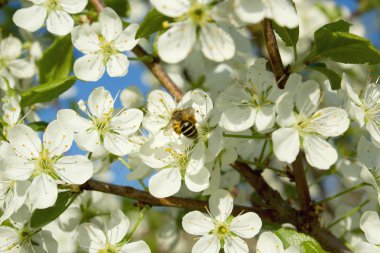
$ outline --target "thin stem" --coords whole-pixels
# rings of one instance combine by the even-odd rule
[[[119,157],[118,159],[130,172],[131,170],[131,169],[128,163],[121,157]],[[148,189],[145,185],[143,181],[140,179],[138,179],[139,184],[140,184],[145,191],[148,191]]]
[[[272,167],[271,167],[259,162],[251,161],[242,159],[238,159],[238,161],[244,163],[254,165],[258,167],[263,170],[264,169],[268,169],[280,174],[286,175],[286,172],[282,170]]]
[[[150,207],[146,205],[144,205],[140,212],[139,218],[138,219],[136,223],[130,232],[131,233],[126,234],[126,235],[123,239],[120,244],[122,245],[128,242],[131,238],[140,224],[144,217],[145,213]]]
[[[258,161],[261,163],[263,160],[263,158],[267,144],[268,144],[268,140],[265,140],[264,143],[263,147],[261,151],[260,156]]]
[[[332,196],[320,201],[315,203],[315,205],[320,205],[335,199],[347,193],[351,192],[355,190],[363,187],[369,184],[366,183],[364,182],[361,183],[356,185],[350,188],[336,194]]]
[[[348,212],[343,216],[337,220],[329,224],[327,227],[329,229],[340,222],[341,221],[354,214],[370,202],[371,201],[367,200],[358,206],[354,208]]]
[[[232,138],[236,138],[253,139],[264,139],[268,140],[269,138],[267,136],[261,135],[245,135],[231,134],[223,133],[224,138],[225,137]]]
[[[89,152],[87,156],[88,159],[90,160],[93,154],[92,152]]]
[[[293,170],[294,180],[296,184],[296,189],[299,199],[302,211],[308,212],[310,207],[311,207],[311,198],[307,181],[304,168],[301,154],[298,154],[296,159],[293,163]]]

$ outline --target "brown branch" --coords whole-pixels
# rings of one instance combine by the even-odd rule
[[[278,87],[282,89],[285,87],[287,79],[288,79],[288,75],[285,70],[283,64],[278,47],[277,41],[273,29],[271,20],[267,19],[264,19],[262,23],[263,25],[264,36],[266,43],[266,47],[268,52],[269,58],[269,60],[271,64],[272,70],[278,83]]]
[[[304,167],[301,154],[298,154],[298,155],[295,161],[292,163],[294,179],[296,185],[296,189],[299,199],[301,208],[304,212],[308,212],[310,208],[312,203],[308,185],[304,169]]]
[[[103,0],[90,0],[92,4],[95,8],[98,13],[99,13],[105,8],[105,4],[104,4]]]
[[[208,207],[208,202],[199,200],[176,197],[161,198],[157,198],[153,196],[148,192],[139,190],[132,187],[126,186],[120,186],[91,179],[84,184],[80,186],[81,191],[82,190],[98,191],[100,192],[112,194],[127,198],[136,200],[141,203],[147,204],[153,206],[165,206],[170,207],[183,208],[193,210],[206,211],[205,207]],[[251,207],[235,205],[233,211],[233,215],[237,215],[243,212],[254,212],[258,214],[261,218],[268,221],[272,220],[273,215],[275,215],[276,211],[271,209]]]

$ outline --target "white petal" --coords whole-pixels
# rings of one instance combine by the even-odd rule
[[[128,217],[124,215],[125,214],[119,209],[112,212],[110,220],[106,225],[108,242],[112,245],[115,245],[122,240],[125,235],[127,234],[130,222],[129,221]]]
[[[65,182],[71,184],[82,184],[86,182],[86,181],[90,179],[93,173],[93,166],[91,162],[85,157],[80,155],[73,156],[67,156],[63,157],[56,162],[54,166],[56,172],[60,178]]]
[[[71,32],[74,26],[74,21],[70,15],[66,12],[61,10],[56,10],[49,13],[47,19],[46,23],[47,25],[47,30],[52,33],[56,35],[62,36],[67,34]]]
[[[47,7],[34,5],[30,7],[17,10],[13,16],[13,22],[18,26],[22,28],[31,32],[33,32],[41,28],[45,20],[47,13],[47,9],[45,8]]]
[[[247,243],[245,241],[238,237],[234,237],[230,236],[225,239],[224,250],[225,253],[248,253],[249,251]]]
[[[195,145],[193,150],[190,155],[190,158],[187,169],[186,170],[186,174],[191,175],[193,175],[198,174],[203,167],[205,163],[205,147],[203,143],[201,142],[199,142],[199,143]]]
[[[182,226],[185,231],[190,234],[197,235],[206,235],[211,231],[215,229],[215,227],[213,221],[210,217],[199,211],[193,211],[188,213],[183,217],[182,222]]]
[[[106,66],[107,68],[107,73],[108,73],[110,77],[119,77],[124,76],[128,73],[129,61],[127,56],[123,54],[113,54],[109,59]]]
[[[301,253],[299,248],[295,246],[292,246],[288,247],[285,251],[285,253]]]
[[[296,104],[299,114],[303,115],[307,117],[311,115],[315,110],[317,107],[319,103],[320,95],[320,90],[319,85],[316,81],[312,80],[309,80],[302,84],[298,91],[297,92],[296,100]]]
[[[188,189],[193,192],[199,192],[204,190],[208,188],[209,184],[210,173],[207,168],[203,167],[197,174],[192,175],[186,174],[185,177],[185,183]]]
[[[71,14],[75,14],[80,12],[83,11],[86,6],[88,2],[88,0],[60,0],[59,5],[67,12]]]
[[[150,0],[151,4],[160,12],[170,17],[178,17],[187,12],[189,9],[191,5],[189,0],[175,0],[170,2],[169,4],[167,0]]]
[[[5,38],[0,41],[0,54],[2,58],[10,59],[14,59],[18,58],[21,54],[22,50],[22,46],[21,41],[17,38],[12,36],[8,36],[10,37]]]
[[[370,133],[371,137],[372,140],[374,144],[378,147],[380,147],[380,132],[379,125],[377,125],[375,121],[371,120],[367,122],[366,127],[367,131]]]
[[[79,133],[74,136],[76,137],[74,137],[77,144],[81,149],[91,152],[95,152],[100,146],[101,145],[100,140],[101,142],[99,133],[95,130],[90,130],[86,131],[80,132]]]
[[[236,3],[236,8],[235,10],[241,20],[248,23],[257,23],[264,19],[265,15],[265,7],[261,1],[241,0],[237,0]]]
[[[161,35],[158,39],[157,45],[158,53],[161,59],[166,62],[174,64],[179,62],[183,60],[187,57],[191,50],[195,42],[196,38],[196,29],[195,25],[191,22],[186,22],[175,25]]]
[[[117,14],[113,9],[107,7],[107,8],[103,9],[99,16],[99,20],[101,27],[101,32],[104,37],[108,41],[110,41],[116,38],[121,33],[122,29],[122,23],[120,18]]]
[[[108,132],[105,137],[104,140],[104,146],[106,150],[115,155],[119,156],[123,156],[133,151],[135,147],[135,145],[131,142],[130,142],[128,138],[122,135],[118,134],[114,134],[110,132]]]
[[[363,180],[365,182],[371,185],[377,190],[379,190],[379,187],[376,181],[376,179],[373,174],[373,171],[370,171],[367,167],[363,165],[362,168],[361,173],[360,171],[360,176]]]
[[[93,90],[90,95],[88,99],[88,106],[91,113],[93,115],[97,118],[102,118],[103,116],[111,114],[114,106],[114,101],[110,92],[103,87],[98,87]]]
[[[262,132],[273,127],[275,122],[275,110],[274,105],[268,105],[266,106],[261,106],[263,107],[257,109],[257,113],[255,123],[256,128],[258,132]]]
[[[120,33],[120,35],[116,38],[115,43],[115,47],[121,52],[133,49],[137,44],[139,41],[139,39],[135,39],[135,36],[139,26],[138,24],[130,24],[125,30]]]
[[[359,242],[357,246],[356,245],[355,253],[380,253],[380,248],[375,245],[365,242]]]
[[[24,158],[13,155],[8,158],[4,163],[5,171],[4,170],[4,175],[8,178],[14,180],[28,180],[35,168],[35,163]]]
[[[101,50],[100,45],[99,39],[98,35],[94,32],[90,30],[89,32],[90,28],[84,25],[80,25],[73,28],[71,35],[72,42],[75,48],[76,48],[83,53],[88,54],[97,52]]]
[[[195,116],[197,123],[202,124],[202,123],[207,121],[213,108],[213,104],[211,99],[209,95],[205,92],[199,89],[195,89],[186,93],[179,104],[178,107],[183,108],[188,108],[192,107],[195,111]]]
[[[154,197],[159,198],[165,198],[173,195],[178,192],[181,186],[181,177],[180,173],[178,169],[173,169],[169,168],[167,169],[163,169],[156,174],[151,177],[149,181],[149,191]]]
[[[257,243],[257,248],[256,246],[257,253],[283,253],[284,251],[283,245],[282,242],[274,233],[270,232],[265,232],[260,235],[260,236]]]
[[[231,195],[228,191],[220,189],[211,194],[211,195],[209,199],[209,205],[210,211],[214,218],[221,222],[223,222],[227,220],[231,213],[233,208],[233,199]]]
[[[13,229],[9,227],[1,226],[0,227],[0,252],[10,252],[15,253],[19,252],[16,250],[20,248],[19,247],[15,248],[15,250],[14,251],[10,251],[9,248],[13,246],[19,245],[21,243],[20,240],[19,234]]]
[[[92,127],[92,122],[85,119],[79,116],[78,113],[71,109],[62,109],[57,112],[57,120],[59,120],[62,125],[68,130],[72,131],[73,132],[79,132],[84,131]]]
[[[130,135],[136,132],[140,127],[141,123],[143,119],[143,113],[141,110],[132,108],[132,109],[125,110],[117,115],[117,116],[113,117],[110,124],[112,129],[116,132],[125,136]]]
[[[332,165],[337,161],[338,157],[337,152],[334,147],[321,137],[317,136],[304,136],[303,144],[305,151],[306,158],[309,164],[317,168],[325,170],[329,169],[331,165]]]
[[[284,162],[291,163],[295,160],[297,155],[298,155],[300,147],[300,141],[298,131],[292,128],[281,128],[272,133],[273,149],[275,155],[279,160]]]
[[[39,153],[41,152],[41,141],[36,132],[35,132],[29,127],[25,125],[16,125],[9,130],[8,135],[9,141],[11,145],[15,150],[15,152],[21,155],[26,158],[34,158],[39,157]]]
[[[369,242],[373,244],[380,244],[380,239],[379,235],[380,227],[380,219],[378,213],[374,211],[366,211],[362,216],[360,220],[360,228],[363,230],[368,241]]]
[[[90,252],[99,252],[100,249],[104,249],[106,245],[106,237],[103,231],[99,229],[99,228],[92,224],[86,223],[82,223],[84,224],[81,224],[78,230],[78,240],[79,244],[83,249],[87,251],[90,249],[89,253]]]
[[[209,59],[215,61],[220,62],[231,59],[235,54],[235,44],[231,36],[226,32],[214,23],[207,23],[206,25],[202,26],[200,40],[203,54]]]
[[[164,115],[171,117],[171,115],[176,106],[174,99],[168,93],[161,90],[153,90],[149,95],[147,99],[147,108],[149,112],[153,114]]]
[[[151,251],[149,247],[146,243],[146,242],[141,240],[139,241],[128,243],[122,246],[122,247],[120,250],[120,252],[127,253],[136,253],[134,252],[143,253],[150,253]]]
[[[4,112],[3,119],[6,122],[11,126],[15,125],[18,122],[21,111],[19,104],[15,98],[16,97],[11,97],[3,104],[2,108]]]
[[[294,105],[293,96],[291,93],[288,92],[283,94],[277,99],[276,103],[276,107],[277,115],[276,120],[279,125],[283,127],[288,127],[292,126],[295,122],[296,121],[293,110],[294,109]]]
[[[309,123],[306,131],[310,128],[314,132],[326,137],[338,136],[344,133],[348,129],[350,122],[346,111],[340,108],[332,107],[327,107],[317,111],[312,117],[312,119]]]
[[[203,252],[212,253],[219,253],[220,249],[220,242],[218,238],[216,236],[212,235],[205,235],[198,239],[197,241],[194,245],[192,249],[192,253],[199,253]]]
[[[256,213],[250,212],[243,214],[233,218],[230,225],[231,230],[240,237],[245,238],[251,238],[258,234],[262,226],[262,220]]]
[[[88,54],[76,60],[74,64],[74,74],[80,79],[86,81],[96,81],[100,79],[103,75],[105,71],[105,66],[103,62],[103,58],[101,54]]]
[[[63,126],[58,120],[54,120],[48,125],[43,136],[43,141],[44,149],[48,150],[49,153],[51,157],[56,156],[62,155],[65,152],[69,150],[72,144],[73,140],[73,135],[71,131],[67,131]]]
[[[254,123],[256,118],[256,109],[255,109],[251,107],[230,107],[232,108],[226,110],[222,113],[219,125],[228,131],[237,132],[243,131],[250,128]]]
[[[360,106],[363,103],[360,100],[358,95],[354,92],[352,87],[350,83],[350,81],[345,73],[343,73],[342,78],[341,86],[342,90],[346,91],[346,92],[349,97],[355,104]]]
[[[44,209],[54,205],[57,199],[58,193],[57,189],[57,185],[50,176],[49,176],[45,174],[38,175],[40,176],[35,177],[30,187],[29,194],[29,196],[34,208]]]
[[[267,9],[269,10],[268,17],[274,19],[280,26],[284,26],[290,28],[294,28],[298,26],[299,22],[299,18],[293,5],[290,1],[286,0],[274,0],[270,1],[267,1],[266,4],[268,5]]]
[[[35,72],[35,68],[34,64],[23,59],[15,59],[17,60],[13,60],[10,62],[8,64],[9,69],[12,74],[13,75],[19,78],[29,78],[33,76]]]

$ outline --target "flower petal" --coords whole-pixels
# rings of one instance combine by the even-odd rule
[[[171,1],[170,4],[165,0],[150,0],[151,4],[160,12],[170,17],[178,17],[182,15],[188,11],[191,5],[189,0],[179,0]]]
[[[46,23],[47,25],[47,30],[52,33],[56,35],[62,36],[67,34],[71,32],[74,26],[74,21],[72,17],[66,12],[61,10],[54,10],[56,11],[51,11],[48,15]]]
[[[100,140],[101,142],[99,133],[95,130],[86,130],[88,131],[83,131],[76,134],[75,137],[74,137],[77,144],[82,150],[85,150],[91,152],[95,152],[101,145]]]
[[[57,185],[51,177],[45,174],[38,175],[40,176],[35,177],[30,187],[29,193],[29,197],[31,202],[32,203],[34,208],[42,209],[50,207],[54,205],[57,199],[58,194]]]
[[[340,108],[334,107],[326,107],[314,113],[309,123],[307,128],[303,129],[306,131],[310,130],[311,131],[319,134],[326,137],[331,137],[338,136],[344,133],[348,129],[350,122],[348,115],[346,111]]]
[[[14,148],[16,153],[21,155],[24,157],[29,159],[39,157],[39,153],[41,152],[41,141],[36,132],[35,132],[29,127],[25,125],[17,125],[9,129],[8,136],[10,145]]]
[[[200,212],[201,211],[193,211],[188,213],[183,217],[182,222],[182,226],[185,231],[190,234],[197,235],[205,235],[209,234],[209,232],[215,229],[215,227],[213,221],[210,217],[205,214]]]
[[[189,54],[195,42],[196,38],[196,29],[195,25],[191,22],[182,22],[184,23],[179,23],[172,27],[161,35],[158,39],[157,45],[158,53],[161,59],[166,62],[174,64],[179,62],[185,59]]]
[[[241,20],[248,23],[257,23],[264,19],[266,11],[266,9],[262,1],[241,0],[236,0],[236,8],[235,10]]]
[[[101,54],[89,54],[81,57],[75,61],[74,66],[74,72],[77,77],[82,80],[87,81],[96,81],[100,79],[103,75],[105,71],[105,66],[103,62],[103,58]]]
[[[231,59],[235,54],[235,45],[234,41],[230,35],[214,23],[208,23],[201,27],[201,34],[200,39],[202,51],[205,56],[209,59],[215,61],[220,62]]]
[[[106,115],[110,115],[112,112],[114,105],[114,101],[110,92],[103,87],[98,87],[93,90],[90,95],[88,99],[88,106],[91,114],[100,119],[104,116]]]
[[[70,184],[82,184],[86,182],[86,181],[90,179],[93,173],[93,166],[90,160],[89,160],[84,156],[78,155],[73,156],[67,156],[63,157],[56,162],[54,166],[56,172],[63,181]]]
[[[30,7],[17,10],[13,16],[13,22],[18,26],[22,28],[31,32],[34,32],[40,28],[41,28],[45,20],[47,13],[47,9],[43,6],[34,5]]]
[[[197,174],[192,175],[186,174],[185,177],[185,183],[188,189],[193,192],[199,192],[204,190],[208,188],[209,185],[210,173],[207,168],[203,167]]]
[[[224,111],[223,112],[220,120],[219,125],[228,131],[237,132],[243,131],[250,128],[254,123],[256,119],[256,109],[255,109],[251,107],[231,107],[231,108]]]
[[[149,191],[154,197],[159,198],[165,198],[173,195],[178,192],[181,186],[181,177],[180,173],[178,169],[174,169],[168,168],[167,169],[163,169],[149,179]]]
[[[231,195],[228,191],[220,189],[211,194],[211,195],[209,199],[209,205],[210,211],[214,218],[221,222],[223,222],[227,220],[231,213],[233,208],[233,199]]]
[[[270,232],[265,232],[260,235],[260,236],[257,243],[257,248],[256,246],[257,253],[284,253],[284,248],[282,242],[274,233]]]
[[[356,253],[380,253],[380,248],[375,245],[365,242],[359,242],[356,247],[355,252]]]
[[[329,169],[331,165],[332,165],[337,161],[338,157],[337,152],[334,147],[321,137],[317,136],[304,136],[303,144],[305,151],[306,158],[309,164],[317,168],[325,170]]]
[[[380,147],[380,131],[379,127],[374,120],[371,120],[367,122],[366,127],[367,131],[370,133],[371,137],[372,140],[374,144],[378,147]]]
[[[220,242],[217,236],[213,235],[205,235],[198,239],[197,241],[194,245],[192,249],[192,253],[198,253],[202,252],[213,253],[219,253],[221,245],[220,246]]]
[[[73,140],[73,134],[71,131],[67,131],[63,126],[58,120],[54,120],[48,125],[43,136],[43,141],[44,149],[48,150],[50,157],[62,155],[65,152],[69,150],[72,144]]]
[[[380,228],[380,219],[378,213],[374,211],[366,211],[362,216],[360,220],[360,228],[363,230],[368,241],[369,242],[373,244],[380,244],[380,238],[378,232],[379,234]]]
[[[122,240],[125,235],[127,234],[129,227],[130,222],[129,221],[128,217],[124,215],[124,214],[121,210],[117,209],[111,213],[111,217],[109,221],[106,225],[108,242],[112,245],[115,245]]]
[[[34,64],[30,62],[23,59],[15,59],[17,60],[12,60],[12,61],[8,63],[8,66],[10,71],[15,77],[22,78],[28,78],[32,77],[35,73],[35,68]]]
[[[149,247],[146,243],[146,242],[141,240],[139,241],[128,243],[126,244],[121,247],[120,252],[131,253],[137,252],[140,253],[150,253],[151,251]]]
[[[4,58],[9,59],[9,60],[18,58],[21,54],[22,50],[22,46],[21,42],[18,38],[11,36],[5,38],[0,41],[0,54],[2,58]]]
[[[297,155],[298,155],[300,147],[300,140],[299,136],[298,131],[292,128],[280,128],[272,133],[273,149],[275,155],[279,160],[284,162],[291,163],[295,160]]]
[[[88,0],[60,0],[59,3],[60,6],[67,12],[71,14],[76,14],[84,10],[88,2]]]
[[[107,73],[108,73],[110,77],[119,77],[124,76],[128,73],[129,61],[127,56],[123,54],[113,54],[115,55],[111,55],[107,62],[107,66],[106,64],[107,69]]]
[[[307,81],[302,84],[297,92],[296,99],[296,106],[298,110],[299,114],[308,117],[315,111],[319,103],[320,95],[320,90],[319,85],[316,81],[312,80],[308,80],[310,81]]]
[[[71,33],[71,39],[74,46],[77,49],[83,53],[87,54],[94,53],[101,50],[100,45],[98,34],[97,34],[93,31],[89,25],[80,25],[75,27],[74,27]]]
[[[80,117],[78,113],[71,109],[62,109],[57,112],[57,120],[59,120],[62,125],[68,130],[69,130],[73,132],[79,132],[84,131],[92,127],[92,122]]]
[[[104,233],[104,232],[94,225],[89,223],[84,223],[79,226],[78,233],[78,240],[80,247],[87,251],[88,250],[90,249],[90,252],[99,252],[99,250],[104,249],[106,246],[106,237]]]
[[[136,132],[140,127],[141,123],[143,119],[143,113],[141,110],[132,108],[132,109],[125,110],[116,116],[111,119],[111,128],[116,132],[125,136],[130,135]]]
[[[113,9],[107,7],[103,9],[99,16],[99,20],[101,27],[101,32],[104,37],[107,41],[110,41],[116,39],[119,34],[121,33],[122,29],[122,23],[120,18],[117,14]]]
[[[186,174],[189,175],[193,175],[198,174],[203,167],[205,163],[205,147],[203,142],[198,142],[194,147],[193,151],[191,152],[189,161],[188,166],[186,170]]]
[[[274,105],[268,105],[264,106],[261,106],[263,107],[257,109],[257,113],[255,123],[256,128],[258,132],[262,132],[269,129],[273,127],[275,122],[275,110]]]
[[[269,1],[266,1],[267,7],[268,12],[267,17],[275,20],[280,26],[284,26],[290,28],[294,28],[298,26],[299,24],[299,18],[293,5],[293,4],[286,0],[273,0]]]
[[[239,236],[243,238],[251,238],[258,234],[262,226],[262,220],[256,213],[250,212],[247,213],[243,214],[233,218],[231,222],[230,227],[233,232]]]
[[[246,242],[240,238],[238,237],[234,237],[230,236],[225,238],[224,251],[226,253],[245,253],[249,252],[248,246]]]
[[[116,133],[116,134],[109,132],[105,135],[104,142],[104,146],[106,150],[115,155],[119,156],[123,156],[127,154],[132,152],[134,150],[135,146],[132,142],[130,142],[128,138],[122,135]]]
[[[115,47],[121,52],[133,49],[137,44],[139,41],[139,39],[135,39],[135,35],[139,27],[139,25],[134,23],[132,24],[131,24],[123,31],[122,31],[116,39],[115,42]]]

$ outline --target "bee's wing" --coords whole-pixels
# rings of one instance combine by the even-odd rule
[[[189,108],[183,109],[182,113],[183,112],[185,114],[187,114],[194,115],[195,111],[195,109],[191,107]]]
[[[163,132],[165,136],[168,136],[174,131],[173,126],[174,122],[172,119],[164,129],[164,132]]]

